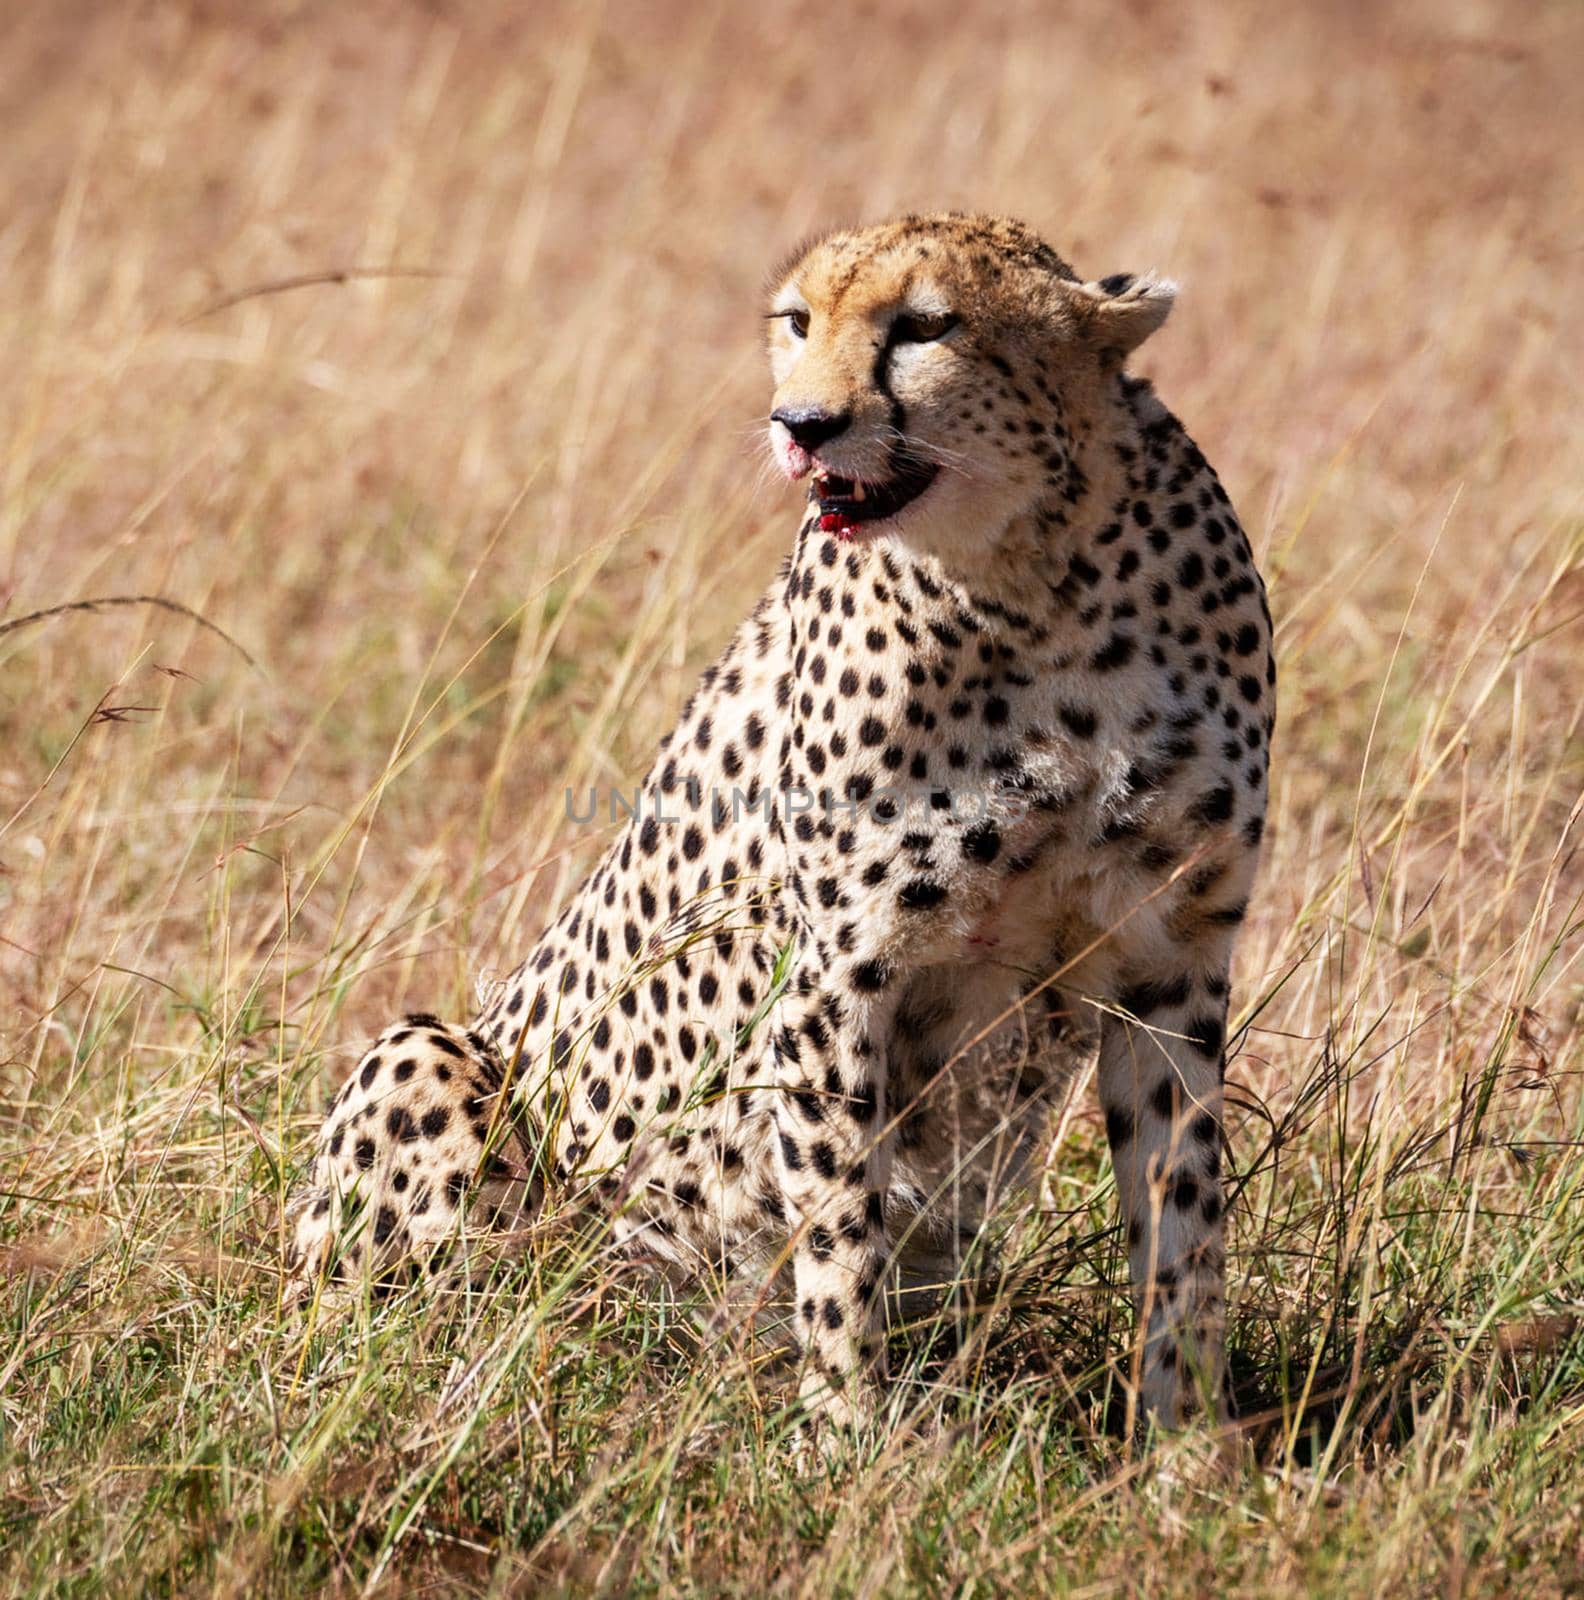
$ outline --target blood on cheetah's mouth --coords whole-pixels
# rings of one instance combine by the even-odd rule
[[[847,479],[817,466],[813,478],[813,490],[820,509],[819,525],[822,531],[834,533],[843,538],[850,538],[861,525],[880,521],[896,514],[922,494],[933,482],[939,470],[935,463],[895,459],[893,475],[882,483],[865,483]]]

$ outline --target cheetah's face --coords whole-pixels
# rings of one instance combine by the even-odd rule
[[[981,544],[1067,486],[1074,402],[1081,409],[1100,374],[1165,318],[1171,288],[1128,278],[1081,284],[1055,253],[1016,225],[951,215],[908,220],[821,239],[779,275],[769,310],[771,364],[776,385],[769,429],[772,452],[790,480],[811,475],[822,527],[845,537],[892,535],[942,554],[971,555],[965,540]]]

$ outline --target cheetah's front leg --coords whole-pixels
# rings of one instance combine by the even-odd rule
[[[876,1384],[883,1377],[884,1351],[880,1299],[890,1252],[884,1224],[884,1198],[889,1180],[890,1138],[886,1131],[885,1039],[890,1007],[881,999],[845,994],[811,981],[804,990],[783,1001],[773,1042],[779,1179],[791,1235],[799,1333],[806,1352],[804,1393],[826,1416],[841,1422],[860,1420],[872,1411]]]
[[[1182,1422],[1200,1395],[1218,1415],[1221,1403],[1225,1255],[1221,1168],[1223,1049],[1227,996],[1226,966],[1193,967],[1183,955],[1182,966],[1123,986],[1114,999],[1134,1021],[1106,1014],[1097,1070],[1127,1239],[1132,1279],[1139,1310],[1142,1355],[1141,1396],[1147,1414],[1170,1427]]]

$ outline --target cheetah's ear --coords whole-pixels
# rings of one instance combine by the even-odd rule
[[[1076,292],[1087,309],[1084,323],[1088,339],[1106,365],[1118,365],[1165,322],[1179,290],[1173,281],[1147,273],[1139,275],[1122,273],[1077,286]]]

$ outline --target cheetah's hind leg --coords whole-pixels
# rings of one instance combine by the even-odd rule
[[[485,1037],[427,1014],[415,1014],[388,1028],[377,1038],[335,1096],[319,1136],[308,1177],[292,1203],[288,1269],[302,1300],[314,1297],[319,1281],[340,1288],[364,1279],[385,1290],[440,1257],[451,1259],[449,1248],[488,1235],[487,1261],[512,1252],[542,1203],[543,1187],[519,1107],[514,1109],[504,1063]]]

